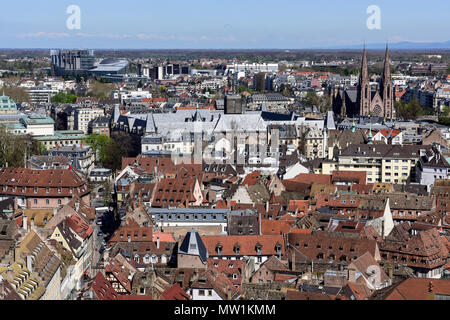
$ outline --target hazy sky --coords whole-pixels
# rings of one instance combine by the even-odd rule
[[[343,1],[327,0],[227,0],[121,0],[1,0],[0,39],[2,48],[118,48],[142,49],[239,48],[269,48],[298,49],[361,44],[365,41],[369,43],[410,41],[417,42],[450,41],[450,0],[430,0],[426,1],[412,0],[347,0]],[[381,30],[369,30],[365,24],[369,16],[366,12],[368,5],[378,5],[381,10]],[[81,30],[69,30],[65,24],[70,15],[65,12],[70,5],[78,5],[81,10]]]

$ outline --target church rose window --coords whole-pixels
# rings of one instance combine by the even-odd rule
[[[378,105],[377,104],[373,110],[374,115],[376,116],[380,116],[382,112],[382,108]]]

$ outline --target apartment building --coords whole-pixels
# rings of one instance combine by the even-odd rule
[[[75,124],[75,130],[83,131],[83,133],[88,134],[89,130],[89,123],[95,119],[104,116],[105,114],[104,110],[99,108],[80,108],[75,110],[75,114],[74,118]]]
[[[351,145],[342,151],[338,159],[337,170],[344,171],[365,171],[367,174],[367,183],[381,182],[388,183],[403,184],[409,181],[415,181],[416,177],[415,168],[421,156],[424,156],[431,146],[423,146],[375,145]]]

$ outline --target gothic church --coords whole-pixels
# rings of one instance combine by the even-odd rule
[[[386,50],[384,64],[384,68],[381,81],[377,88],[373,91],[370,81],[368,69],[366,48],[364,48],[362,63],[358,86],[355,88],[351,88],[342,90],[336,89],[333,94],[333,111],[342,118],[360,116],[369,116],[382,118],[386,121],[391,121],[395,118],[394,101],[394,93],[390,69],[390,64],[388,48]]]

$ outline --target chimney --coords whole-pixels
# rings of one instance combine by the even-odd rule
[[[32,258],[30,254],[29,253],[26,257],[26,262],[27,268],[31,273],[33,269]]]
[[[22,228],[25,230],[29,229],[28,228],[28,222],[27,217],[24,213],[23,216],[23,223]]]
[[[161,237],[157,236],[156,245],[157,249],[160,249],[160,238]]]
[[[259,212],[259,235],[262,235],[262,219],[261,212]]]
[[[389,277],[392,281],[393,279],[393,269],[392,265],[389,265],[388,268]]]
[[[292,262],[292,268],[291,266],[292,271],[296,271],[295,255],[295,248],[293,248],[292,253],[292,258],[291,256]]]
[[[355,283],[356,281],[356,271],[353,269],[349,269],[348,272],[348,281],[352,283]]]
[[[228,295],[228,300],[232,300],[231,291],[231,289],[228,285],[228,292],[227,297]]]

